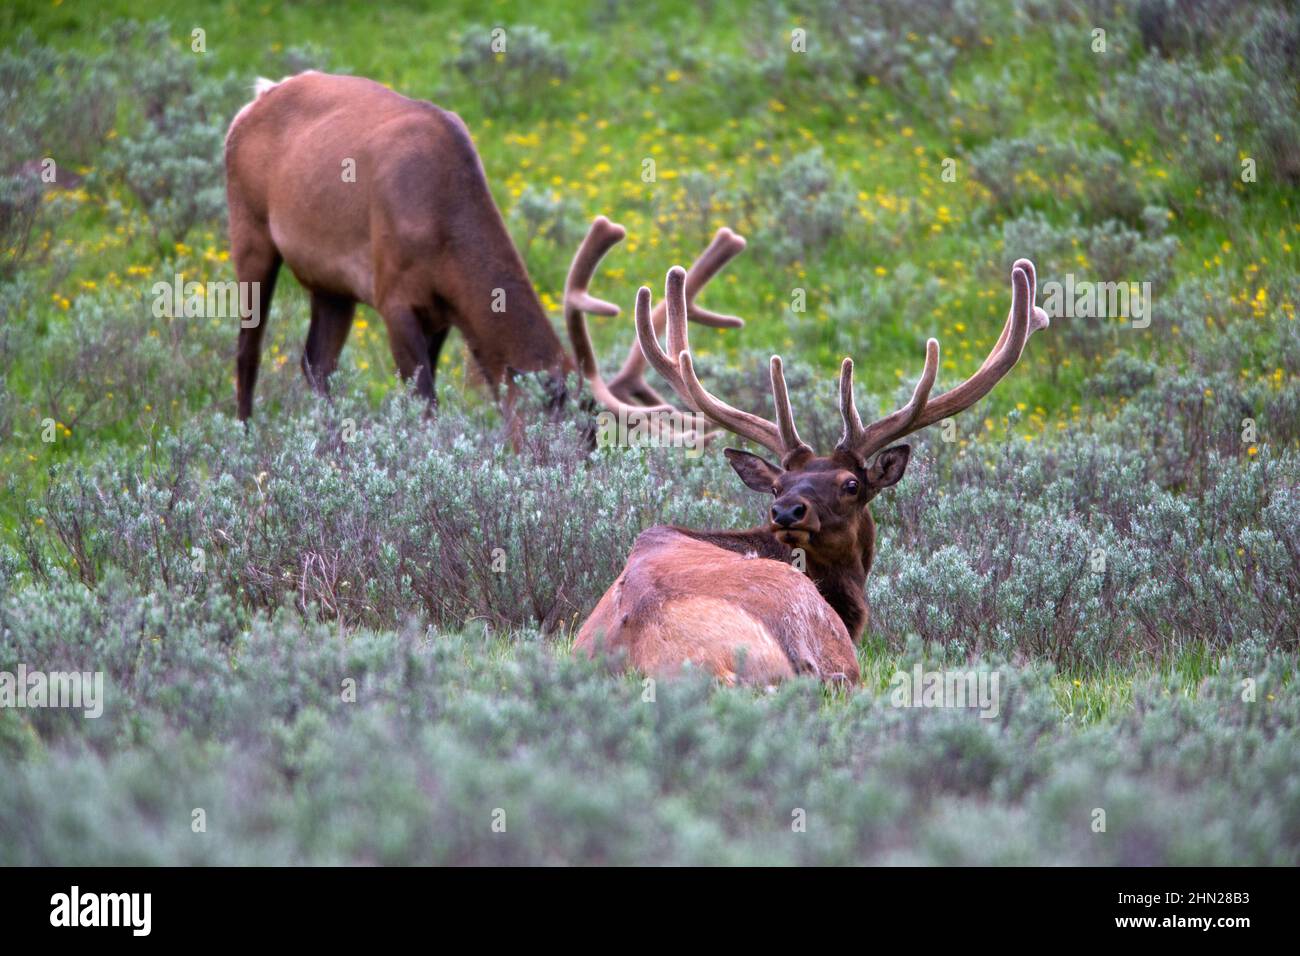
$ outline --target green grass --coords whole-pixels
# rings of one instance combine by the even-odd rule
[[[709,292],[709,302],[751,320],[742,333],[697,333],[699,351],[782,350],[829,384],[842,356],[824,319],[829,302],[882,270],[885,283],[905,264],[942,281],[942,292],[925,308],[861,317],[860,327],[847,333],[859,360],[860,389],[885,397],[918,373],[925,339],[936,334],[945,348],[941,385],[977,367],[1005,315],[1009,290],[995,263],[1001,253],[980,218],[985,195],[964,175],[954,185],[939,182],[938,163],[958,150],[960,139],[909,117],[882,85],[789,106],[772,97],[737,118],[717,120],[717,95],[694,76],[638,82],[634,73],[645,52],[642,30],[623,19],[606,28],[564,3],[443,5],[435,12],[403,5],[375,15],[366,4],[299,4],[238,8],[216,3],[163,2],[149,8],[174,23],[176,42],[184,46],[186,24],[209,25],[203,69],[254,78],[276,49],[310,38],[328,49],[330,60],[414,96],[433,97],[458,110],[469,121],[499,202],[508,210],[522,181],[552,188],[578,199],[588,217],[603,212],[629,226],[632,238],[613,254],[599,281],[604,296],[625,306],[624,318],[596,321],[597,347],[616,357],[630,337],[627,317],[637,284],[649,284],[659,294],[667,264],[689,262],[709,231],[685,232],[672,220],[657,222],[651,209],[672,197],[676,178],[690,170],[716,170],[740,186],[752,185],[757,171],[817,143],[847,175],[877,222],[862,225],[865,242],[837,243],[809,263],[775,266],[747,252]],[[554,36],[596,52],[574,61],[574,74],[554,92],[562,107],[550,118],[487,117],[475,98],[451,90],[444,63],[454,50],[453,34],[473,21],[544,24]],[[999,38],[963,59],[952,84],[958,93],[1011,58],[1016,63],[1010,91],[1019,111],[1010,131],[1045,130],[1083,143],[1103,141],[1083,104],[1097,92],[1099,75],[1083,45],[1062,65],[1045,26]],[[1226,239],[1239,250],[1223,267],[1236,276],[1255,258],[1294,270],[1298,254],[1281,250],[1295,232],[1294,194],[1263,184],[1240,223],[1211,222],[1196,215],[1178,225],[1178,272],[1197,272]],[[4,34],[29,25],[41,39],[93,49],[99,27],[145,11],[131,3],[49,5],[23,2],[5,10]],[[1026,369],[1004,383],[983,411],[997,423],[1016,403],[1042,408],[1048,425],[1069,416],[1089,369],[1073,363],[1054,382],[1037,373],[1042,359],[1031,348]],[[738,52],[748,38],[734,7],[719,4],[709,18],[687,3],[660,5],[654,30],[685,37],[706,37],[711,51]],[[154,257],[139,236],[110,240],[68,278],[68,290]],[[303,337],[305,302],[290,279],[282,283],[271,324],[272,347],[295,353]],[[557,302],[571,249],[535,245],[529,264],[539,288]],[[362,347],[353,341],[343,361],[364,366],[384,386],[390,364],[381,334]],[[106,237],[107,218],[89,211],[65,222],[57,237],[83,246]],[[1142,189],[1164,187],[1157,144],[1130,144],[1130,152],[1149,163],[1135,172]],[[794,287],[809,288],[809,315],[794,337],[787,304]],[[640,159],[655,156],[662,178],[651,188],[639,182]],[[753,236],[747,216],[722,210],[710,227],[727,223]],[[1138,352],[1177,353],[1151,334],[1132,344]],[[906,216],[872,206],[877,197],[912,210]],[[223,250],[224,237],[205,232],[203,247]],[[938,207],[947,208],[954,224],[940,222]],[[448,356],[447,366],[458,369],[464,357]]]
[[[37,825],[18,842],[20,814],[0,810],[0,858],[7,862],[136,861],[539,862],[724,859],[731,862],[1056,862],[1054,839],[1100,800],[1129,809],[1138,857],[1070,835],[1060,859],[1069,862],[1294,861],[1294,766],[1282,745],[1295,738],[1293,651],[1222,653],[1189,637],[1176,653],[1060,672],[1023,653],[1000,663],[1024,694],[1002,728],[887,710],[891,678],[922,657],[939,666],[968,667],[966,655],[895,643],[870,630],[859,652],[864,689],[853,696],[800,686],[769,695],[686,684],[653,719],[624,704],[641,693],[640,677],[599,675],[570,660],[571,631],[543,637],[525,627],[492,631],[475,620],[418,637],[327,620],[313,633],[296,610],[274,620],[235,601],[238,640],[216,657],[199,632],[178,630],[163,643],[154,683],[124,692],[125,716],[101,732],[0,713],[0,751],[21,757],[21,769],[0,787]],[[647,10],[619,2],[269,3],[15,0],[0,10],[0,46],[15,51],[23,29],[54,48],[104,51],[101,30],[123,19],[165,18],[182,56],[195,26],[207,31],[201,75],[272,75],[285,49],[310,41],[332,64],[458,111],[470,126],[497,200],[522,245],[517,202],[524,188],[542,189],[628,226],[629,238],[608,257],[592,291],[625,307],[620,318],[593,320],[594,340],[608,370],[626,353],[635,289],[647,283],[659,298],[668,266],[689,263],[717,226],[733,226],[752,243],[700,300],[748,319],[741,332],[692,332],[697,352],[752,371],[774,350],[813,375],[796,408],[832,415],[837,364],[852,353],[868,411],[885,410],[920,371],[926,337],[942,341],[941,388],[977,369],[1000,329],[1010,298],[1005,264],[1035,249],[1002,247],[1003,212],[962,165],[956,184],[940,179],[940,163],[993,139],[1039,134],[1120,153],[1142,198],[1171,209],[1173,290],[1194,278],[1222,279],[1230,299],[1206,307],[1243,342],[1241,380],[1293,383],[1300,368],[1281,367],[1276,341],[1293,318],[1300,227],[1294,187],[1267,179],[1238,193],[1237,212],[1217,217],[1198,204],[1199,181],[1177,166],[1175,144],[1109,139],[1087,104],[1141,53],[1128,47],[1099,62],[1078,19],[1018,20],[961,51],[948,95],[969,102],[1005,73],[1009,117],[986,133],[927,119],[887,84],[824,79],[819,60],[794,61],[776,85],[743,68],[727,86],[708,71],[725,56],[743,64],[787,49],[789,28],[813,22],[808,15],[776,16],[743,3],[663,0]],[[212,327],[177,348],[195,372],[170,391],[104,395],[92,425],[40,442],[49,383],[69,369],[68,357],[32,347],[66,328],[83,301],[125,313],[155,280],[181,271],[233,279],[218,222],[159,244],[137,202],[120,183],[94,179],[112,138],[77,167],[92,179],[40,223],[40,241],[57,255],[22,271],[37,293],[23,316],[3,319],[13,356],[0,390],[11,428],[0,450],[0,544],[18,554],[44,491],[73,474],[147,450],[141,480],[167,468],[160,446],[193,423],[233,415],[233,328]],[[1055,370],[1043,337],[1032,340],[1022,363],[971,416],[977,455],[1008,441],[1052,445],[1061,429],[1099,426],[1119,413],[1122,400],[1091,397],[1085,386],[1115,350],[1152,359],[1171,372],[1198,358],[1204,317],[1180,330],[1161,320],[1091,361],[1066,352]],[[572,53],[570,75],[505,111],[491,111],[452,67],[462,31],[473,25],[540,25]],[[853,193],[843,235],[799,262],[774,261],[761,244],[771,210],[766,180],[817,145]],[[303,409],[298,361],[308,316],[306,296],[285,270],[269,322],[257,415],[319,427]],[[258,630],[290,635],[304,654],[364,663],[384,693],[355,712],[332,709],[335,686],[256,644]],[[378,410],[397,388],[382,323],[366,308],[343,356],[343,377]],[[19,646],[63,653],[24,605],[60,610],[107,599],[100,593],[72,598],[23,568],[1,583]],[[538,828],[554,827],[559,850],[539,838],[499,852],[427,822],[467,828],[501,791],[520,795]],[[231,811],[228,848],[196,850],[157,821],[206,797],[157,793],[150,778],[167,773]],[[839,828],[807,849],[790,850],[765,814],[805,795]],[[572,245],[538,239],[524,252],[532,277],[555,319]],[[1063,227],[1092,215],[1065,177],[1050,177],[1023,202]],[[456,414],[479,414],[487,400],[469,384],[465,351],[454,336],[438,380]],[[1203,747],[1268,811],[1229,826],[1232,793],[1193,779]],[[118,808],[133,839],[166,831],[155,852],[99,835],[81,857],[76,837]],[[698,172],[720,186],[719,204],[702,219],[683,211],[682,180]],[[1253,667],[1273,674],[1261,712],[1238,706],[1232,688]],[[46,810],[41,795],[80,780],[95,801]],[[208,688],[225,702],[191,724],[181,698],[205,701]],[[663,798],[644,821],[619,829],[648,791]],[[114,139],[141,122],[132,103],[119,103]],[[65,636],[68,646],[107,639],[110,624]],[[202,483],[219,481],[219,462],[199,461]],[[793,289],[807,290],[807,314],[789,311]],[[904,845],[869,825],[872,818],[900,828]],[[656,159],[658,182],[640,181],[644,158]],[[199,624],[222,616],[207,606],[187,611]],[[1146,438],[1135,434],[1124,446],[1141,456]],[[1152,758],[1148,732],[1169,745]],[[1262,288],[1269,311],[1250,314]],[[261,817],[248,793],[272,808]]]

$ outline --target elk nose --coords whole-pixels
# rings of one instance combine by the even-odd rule
[[[803,518],[807,512],[806,504],[799,502],[788,504],[778,503],[774,504],[771,511],[773,522],[782,527],[790,527]]]

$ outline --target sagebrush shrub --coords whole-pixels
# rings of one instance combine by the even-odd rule
[[[1178,249],[1178,239],[1164,233],[1163,209],[1147,209],[1149,226],[1142,232],[1112,219],[1090,227],[1074,223],[1062,226],[1054,224],[1041,212],[1033,211],[1002,223],[1003,257],[1009,261],[1023,250],[1032,250],[1044,303],[1048,304],[1046,287],[1050,282],[1058,287],[1062,309],[1066,306],[1067,278],[1073,276],[1076,290],[1081,282],[1138,284],[1127,288],[1131,294],[1140,294],[1144,283],[1149,283],[1153,306],[1173,278],[1173,262]],[[1055,370],[1070,355],[1091,363],[1115,349],[1125,337],[1141,334],[1128,326],[1137,314],[1130,298],[1129,315],[1053,315],[1052,333],[1042,344]],[[1110,299],[1096,307],[1111,312]],[[1143,322],[1153,318],[1145,314]]]
[[[1149,58],[1142,60],[1132,73],[1119,74],[1112,89],[1093,101],[1094,116],[1101,127],[1117,137],[1154,137],[1167,157],[1174,159],[1180,169],[1189,171],[1195,179],[1221,191],[1236,181],[1240,168],[1237,161],[1239,152],[1251,152],[1249,134],[1240,105],[1251,94],[1247,86],[1223,66],[1203,70],[1189,60],[1171,61]]]
[[[554,40],[547,30],[525,24],[505,27],[471,25],[461,31],[461,46],[451,65],[464,79],[487,112],[507,111],[517,116],[547,109],[558,101],[543,92],[550,86],[561,82],[570,75],[573,53]]]
[[[972,150],[968,157],[972,176],[986,188],[995,206],[1004,213],[1019,214],[1032,207],[1078,209],[1088,217],[1087,222],[1101,222],[1112,219],[1135,223],[1144,207],[1144,199],[1139,189],[1125,172],[1125,159],[1117,153],[1101,146],[1054,139],[1041,134],[994,140]]]
[[[756,190],[767,211],[759,226],[757,248],[778,261],[787,262],[806,259],[842,234],[853,203],[853,194],[831,160],[827,158],[819,146],[795,156],[763,177]]]
[[[139,583],[154,582],[195,594],[226,593],[247,608],[275,608],[286,602],[347,623],[398,623],[412,613],[442,624],[481,619],[497,627],[532,623],[550,629],[573,624],[609,584],[639,531],[665,519],[694,524],[736,520],[737,514],[713,489],[730,487],[712,456],[670,472],[681,453],[613,449],[589,455],[578,424],[534,425],[527,454],[512,454],[497,424],[444,408],[435,427],[421,423],[417,405],[398,393],[376,414],[356,399],[309,405],[305,413],[259,424],[254,435],[222,417],[161,436],[145,457],[125,455],[89,469],[62,468],[27,523],[27,564],[42,579],[63,572],[92,586],[112,567]]]
[[[1228,39],[1237,38],[1254,13],[1250,8],[1255,5],[1237,3],[1230,0],[1138,0],[1130,5],[1144,47],[1168,58],[1185,55],[1201,56]]]
[[[649,704],[639,681],[611,679],[593,664],[520,634],[508,655],[479,631],[449,632],[410,626],[376,632],[310,622],[291,612],[233,625],[228,600],[143,591],[115,575],[92,591],[71,583],[33,587],[0,603],[0,670],[29,664],[105,672],[105,714],[92,722],[60,710],[0,710],[0,744],[8,769],[0,778],[0,860],[5,864],[76,864],[859,863],[1237,863],[1295,864],[1300,824],[1293,797],[1300,715],[1288,687],[1295,660],[1255,648],[1224,655],[1193,699],[1160,678],[1136,688],[1133,710],[1080,730],[1060,715],[1043,668],[981,663],[1001,678],[996,720],[962,709],[895,708],[887,691],[829,700],[812,680],[793,680],[771,694],[717,693],[702,679],[661,682]],[[1096,804],[1110,808],[1110,824],[1124,839],[1098,841],[1086,825]],[[945,666],[913,644],[897,660],[899,670]],[[209,839],[194,839],[193,808],[205,809]],[[790,838],[794,811],[807,815],[807,832]],[[506,832],[492,832],[494,807],[505,813]],[[1242,678],[1255,680],[1259,696],[1243,699]]]
[[[30,332],[25,340],[27,375],[36,374],[29,400],[36,414],[19,422],[23,436],[34,440],[46,418],[75,433],[101,434],[123,424],[143,428],[157,416],[150,410],[167,401],[177,408],[206,407],[211,401],[210,386],[223,377],[233,320],[191,316],[159,317],[154,314],[152,284],[153,278],[170,286],[177,271],[193,275],[193,260],[163,262],[154,275],[136,285],[102,289],[76,298],[63,316],[40,333],[39,304],[28,297],[18,301],[12,318]]]
[[[1164,489],[1152,479],[1168,477],[1159,460],[1088,435],[1071,433],[1061,449],[1008,447],[988,461],[968,454],[937,468],[909,469],[909,476],[878,509],[881,544],[868,586],[875,630],[893,642],[911,633],[956,650],[1030,655],[1073,667],[1093,667],[1141,655],[1171,656],[1189,644],[1223,647],[1254,639],[1293,650],[1300,630],[1300,617],[1286,599],[1300,581],[1299,459],[1294,455],[1221,458],[1211,450],[1201,451],[1206,463],[1195,477],[1196,499]]]
[[[102,176],[111,181],[120,181],[130,190],[146,215],[155,240],[161,244],[182,242],[196,226],[206,225],[224,232],[225,190],[222,154],[226,131],[238,99],[238,84],[231,80],[214,80],[194,74],[187,84],[183,80],[164,101],[160,97],[137,130],[118,139],[102,164]]]
[[[94,54],[42,44],[29,29],[19,36],[13,46],[0,50],[0,169],[10,174],[21,164],[49,157],[67,169],[90,161],[95,151],[102,145],[114,123],[119,94],[114,53]]]
[[[45,46],[29,31],[24,31],[14,46],[0,51],[0,280],[12,278],[33,258],[46,188],[69,188],[82,178],[74,171],[102,145],[112,127],[117,104],[117,91],[111,71],[112,58]],[[42,177],[54,172],[54,183],[47,183]]]
[[[805,11],[815,26],[811,33],[827,48],[825,56],[856,85],[883,85],[912,110],[935,121],[945,118],[951,107],[951,77],[962,50],[976,47],[982,37],[1002,26],[1004,12],[967,0],[923,0],[917,3],[894,0],[864,5],[840,0],[812,0],[795,6]]]
[[[521,253],[526,254],[536,240],[540,238],[566,250],[575,245],[582,237],[585,224],[581,204],[570,197],[566,197],[554,190],[536,188],[532,185],[525,187],[511,209],[511,217],[521,224],[525,240],[520,244]]]

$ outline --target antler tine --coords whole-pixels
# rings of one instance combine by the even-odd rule
[[[651,290],[646,286],[642,286],[638,289],[634,313],[638,344],[645,358],[684,400],[688,397],[676,366],[664,351],[660,343],[652,322],[651,299]]]
[[[683,351],[678,358],[680,374],[692,403],[699,412],[714,420],[722,427],[741,437],[751,440],[784,459],[787,453],[776,424],[735,408],[716,398],[704,389],[695,373],[690,353]]]
[[[901,408],[866,427],[862,425],[853,399],[852,380],[853,364],[851,359],[846,358],[842,366],[840,391],[842,416],[844,420],[844,433],[837,448],[856,455],[864,463],[876,451],[898,438],[915,430],[914,426],[926,407],[937,373],[940,350],[938,341],[931,337],[926,344],[926,356],[922,374],[908,402]]]
[[[837,445],[839,449],[851,451],[860,443],[864,428],[855,404],[852,378],[854,366],[852,358],[847,357],[842,361],[840,381],[840,410],[844,425],[842,436]]]
[[[666,275],[664,304],[666,308],[667,350],[670,357],[678,357],[684,351],[689,351],[688,313],[684,292],[686,272],[679,266],[673,266]]]
[[[962,383],[930,402],[915,422],[912,430],[927,426],[966,409],[984,397],[1018,362],[1030,333],[1030,317],[1033,310],[1028,271],[1021,266],[1012,269],[1013,302],[1006,336],[1000,347],[996,345],[978,372]]]
[[[675,360],[661,347],[653,321],[654,313],[651,308],[651,290],[644,286],[639,289],[635,309],[635,318],[638,343],[646,360],[663,376],[673,390],[696,412],[713,418],[696,404]],[[675,291],[684,299],[684,271],[675,265],[669,272],[666,279],[665,314],[668,327],[668,348],[674,357],[689,349],[684,308],[679,308]]]
[[[663,375],[677,394],[695,411],[735,434],[753,441],[786,460],[797,453],[811,450],[800,441],[795,429],[779,357],[773,357],[771,370],[774,399],[781,425],[732,407],[714,396],[703,387],[695,373],[689,345],[685,296],[686,273],[678,266],[668,272],[665,294],[669,354],[661,349],[652,321],[649,289],[644,287],[639,291],[636,306],[636,319],[638,338],[647,360]],[[677,355],[675,364],[669,357],[670,353]]]
[[[626,236],[626,230],[602,215],[596,217],[574,256],[565,284],[564,307],[566,324],[579,369],[598,401],[614,412],[670,412],[674,410],[669,404],[645,406],[628,403],[617,397],[601,376],[585,319],[585,313],[612,316],[618,315],[620,310],[618,306],[590,295],[588,289],[597,267],[606,253]]]
[[[702,325],[717,328],[741,328],[746,323],[739,317],[717,313],[697,305],[694,298],[728,263],[746,248],[746,240],[729,228],[723,227],[718,230],[709,244],[687,270],[684,292],[688,318]]]
[[[738,317],[720,314],[695,304],[695,296],[734,258],[747,247],[745,239],[733,231],[725,227],[718,230],[711,242],[686,271],[685,292],[688,319],[713,328],[743,328],[744,320]],[[644,372],[647,359],[642,349],[634,342],[622,367],[609,383],[609,387],[617,394],[630,399],[637,398],[647,401],[663,401],[657,392],[645,381]],[[656,336],[662,334],[666,319],[666,299],[654,307],[651,317]]]
[[[1026,272],[1030,291],[1029,301],[1031,305],[1030,326],[1027,335],[1031,335],[1036,331],[1050,326],[1050,317],[1046,311],[1035,305],[1037,289],[1036,269],[1032,261],[1026,258],[1018,258],[1013,265],[1013,271],[1020,268]],[[981,366],[981,371],[988,366],[1003,347],[1012,327],[1014,312],[1014,297],[1013,308],[1010,312],[994,348]]]
[[[1047,313],[1033,304],[1036,291],[1036,275],[1032,262],[1019,258],[1012,269],[1013,300],[1010,314],[998,340],[978,371],[959,385],[932,400],[928,397],[937,369],[939,350],[936,339],[928,340],[925,368],[911,399],[903,408],[861,430],[853,428],[850,416],[845,410],[845,382],[841,382],[841,405],[845,420],[845,440],[855,436],[849,445],[842,439],[841,446],[849,448],[864,461],[889,443],[968,408],[984,397],[1015,366],[1022,354],[1029,335],[1051,323]],[[849,391],[848,410],[856,417],[852,402],[850,377],[847,387]],[[851,376],[851,363],[846,361],[846,369]]]
[[[776,422],[783,450],[784,457],[789,458],[798,454],[811,453],[813,449],[800,439],[795,426],[787,388],[783,372],[783,366],[781,356],[773,355],[770,360],[770,377],[776,416]]]
[[[583,314],[587,312],[614,317],[621,311],[617,305],[594,298],[587,291],[599,262],[610,249],[625,237],[627,231],[602,215],[594,220],[576,253],[567,275],[564,296],[565,317],[570,337],[580,369],[585,376],[598,373],[595,357]]]
[[[651,310],[651,293],[649,288],[644,286],[639,289],[636,302],[635,315],[638,343],[645,359],[663,376],[673,390],[697,412],[704,412],[695,406],[674,357],[689,349],[684,303],[679,308],[679,300],[684,300],[684,271],[677,265],[668,271],[666,282],[665,313],[668,330],[668,353],[661,348],[654,322],[655,311]]]

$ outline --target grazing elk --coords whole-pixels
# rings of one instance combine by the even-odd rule
[[[1048,313],[1035,306],[1036,278],[1033,263],[1020,258],[1012,269],[1012,307],[1000,336],[978,372],[956,387],[931,399],[939,361],[939,342],[928,339],[922,375],[906,405],[865,427],[854,404],[852,359],[844,358],[838,390],[844,433],[830,456],[818,456],[797,434],[779,356],[771,357],[770,376],[776,415],[773,422],[734,408],[709,393],[695,375],[689,346],[684,303],[685,273],[677,266],[667,276],[667,354],[661,347],[650,314],[650,291],[640,288],[635,311],[639,343],[647,359],[689,407],[715,424],[774,453],[777,463],[743,450],[724,449],[730,464],[749,488],[773,496],[768,524],[748,530],[714,532],[660,525],[640,534],[621,574],[580,629],[574,650],[610,654],[648,673],[672,674],[689,661],[729,683],[767,684],[804,672],[828,681],[856,684],[860,676],[854,647],[869,617],[864,588],[874,557],[875,526],[868,504],[881,491],[902,479],[911,449],[896,440],[968,408],[983,398],[1018,361],[1030,334],[1048,325]]]
[[[371,80],[309,71],[276,83],[260,79],[255,97],[232,120],[225,147],[231,254],[239,282],[257,290],[241,326],[235,365],[238,418],[250,417],[263,337],[280,265],[285,263],[309,292],[312,315],[301,366],[312,388],[324,393],[349,332],[358,301],[374,308],[383,319],[399,374],[433,405],[438,354],[451,327],[459,329],[489,388],[507,385],[507,409],[515,397],[512,372],[547,373],[556,400],[562,399],[564,376],[575,367],[549,321],[491,195],[483,169],[465,124],[452,112],[401,95]],[[610,408],[664,404],[644,381],[644,366],[632,356],[608,385],[598,376],[581,313],[618,314],[617,307],[589,296],[585,287],[601,255],[624,236],[623,228],[598,217],[573,262],[564,303],[580,369]],[[698,289],[744,247],[744,240],[724,228],[692,268],[689,293]],[[697,307],[690,301],[691,319],[715,327],[739,327],[742,321]]]

